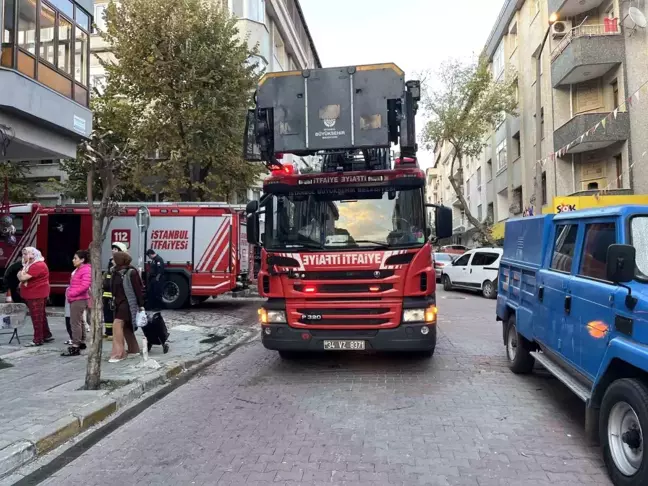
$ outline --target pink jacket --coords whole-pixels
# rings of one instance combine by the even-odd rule
[[[89,291],[92,280],[91,264],[83,264],[73,272],[71,276],[70,285],[68,288],[66,293],[68,302],[72,302],[80,300],[89,300]]]

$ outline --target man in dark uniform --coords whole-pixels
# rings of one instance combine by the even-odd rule
[[[149,309],[153,311],[159,311],[162,307],[162,294],[164,282],[164,278],[165,264],[163,258],[158,255],[153,249],[147,249],[146,255],[151,259],[147,281],[147,298]]]

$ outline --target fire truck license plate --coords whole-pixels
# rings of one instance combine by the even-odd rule
[[[365,341],[343,340],[337,340],[333,341],[325,340],[324,343],[324,350],[365,350]]]

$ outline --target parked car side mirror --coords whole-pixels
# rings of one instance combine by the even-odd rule
[[[630,282],[635,278],[636,258],[636,250],[632,245],[616,244],[608,246],[606,261],[606,279],[617,284]]]

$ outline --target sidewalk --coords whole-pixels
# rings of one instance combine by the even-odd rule
[[[106,383],[106,389],[98,391],[83,391],[87,361],[85,351],[81,357],[60,357],[67,336],[64,318],[57,316],[56,308],[48,318],[56,341],[38,348],[26,348],[16,345],[16,341],[8,345],[9,335],[0,334],[0,467],[0,479],[36,457],[49,451],[109,416],[141,396],[145,392],[165,383],[181,372],[217,357],[231,347],[245,341],[254,335],[253,317],[256,308],[245,309],[233,308],[227,313],[227,305],[225,312],[209,309],[194,311],[165,311],[164,315],[170,332],[170,352],[164,355],[161,346],[153,346],[146,363],[139,354],[116,364],[107,363],[113,342],[104,339],[103,346],[102,378]],[[31,322],[27,322],[20,330],[20,340],[24,344],[31,340]],[[136,333],[140,343],[143,336],[141,330]]]

